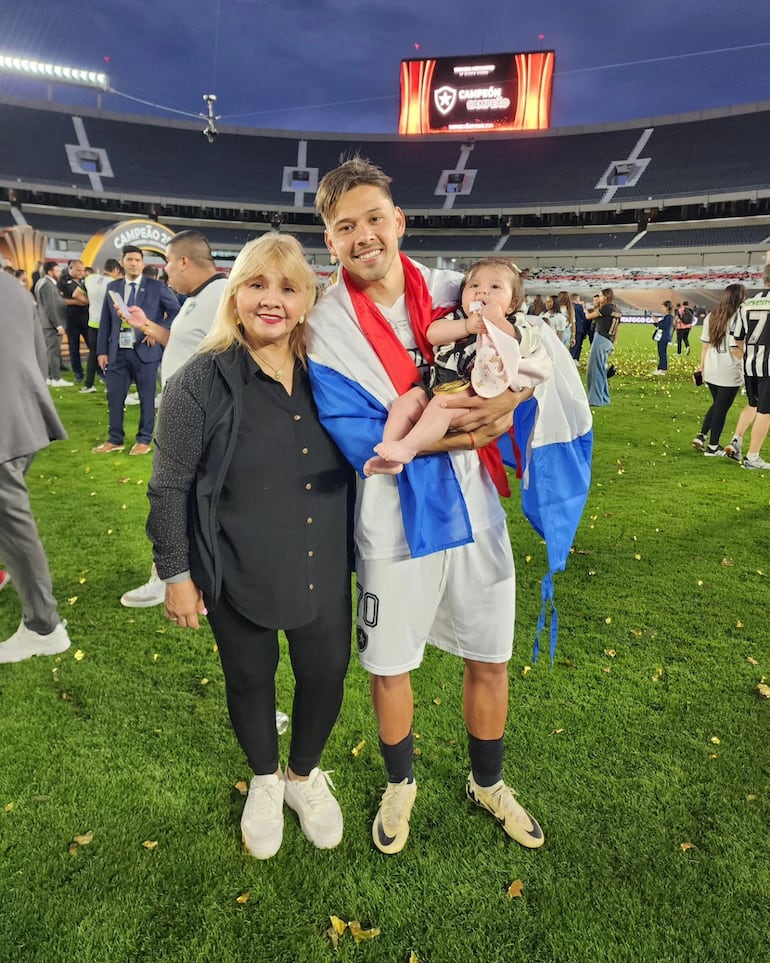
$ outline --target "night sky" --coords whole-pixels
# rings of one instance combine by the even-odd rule
[[[399,107],[399,67],[401,59],[553,49],[556,54],[552,117],[554,127],[622,121],[770,100],[770,5],[734,0],[729,4],[705,0],[650,0],[634,5],[587,0],[539,0],[525,4],[514,0],[490,0],[470,4],[433,0],[371,0],[367,3],[333,0],[266,2],[262,0],[190,0],[177,4],[97,2],[90,0],[68,5],[42,0],[33,4],[4,3],[0,9],[0,52],[106,71],[116,93],[101,96],[106,110],[181,118],[204,111],[203,93],[216,93],[220,124],[301,131],[396,133]],[[44,83],[23,83],[0,73],[0,94],[45,98]],[[95,93],[59,86],[53,92],[56,102],[96,106]]]

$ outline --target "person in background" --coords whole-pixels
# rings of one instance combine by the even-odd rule
[[[18,662],[33,656],[60,654],[71,645],[64,622],[59,617],[48,560],[37,530],[25,478],[36,454],[54,440],[66,438],[66,433],[59,419],[46,386],[46,349],[41,329],[34,321],[34,302],[13,277],[2,273],[0,277],[0,408],[4,415],[0,422],[0,557],[9,570],[0,579],[0,587],[7,585],[10,577],[15,585],[22,606],[22,619],[17,630],[0,645],[0,663]]]
[[[735,283],[728,285],[714,310],[704,319],[701,340],[700,372],[712,395],[712,402],[703,419],[701,430],[693,441],[693,447],[710,457],[726,455],[726,450],[721,447],[720,440],[727,414],[734,401],[743,382],[742,348],[731,346],[731,330],[741,305],[745,300],[747,292],[742,284]],[[729,456],[737,460],[733,451]],[[706,437],[710,433],[710,438],[707,446]]]
[[[616,342],[621,314],[613,302],[614,296],[613,288],[603,288],[598,298],[598,306],[585,314],[588,321],[595,321],[595,334],[592,342],[587,365],[587,379],[588,399],[590,406],[606,406],[610,404],[608,380],[607,362]]]
[[[123,273],[119,262],[115,259],[109,258],[105,262],[102,274],[92,273],[85,278],[85,285],[89,306],[88,326],[86,335],[89,351],[87,362],[84,386],[79,389],[79,393],[92,393],[96,391],[94,384],[98,368],[97,361],[97,348],[98,332],[107,286],[111,281],[119,279]]]
[[[120,313],[111,295],[118,295],[126,306],[139,305],[154,324],[169,328],[179,309],[178,300],[170,289],[156,280],[142,276],[143,252],[138,246],[128,245],[123,248],[122,266],[126,277],[109,283],[103,306],[97,342],[97,362],[105,373],[109,414],[109,435],[106,441],[91,450],[96,454],[124,451],[124,409],[130,381],[136,382],[140,403],[140,417],[136,440],[130,451],[131,455],[140,456],[150,453],[155,420],[155,398],[157,373],[163,351],[162,345],[145,331],[133,329],[127,317]]]
[[[562,335],[562,342],[571,352],[576,342],[576,323],[574,306],[570,294],[566,291],[560,291],[557,296],[557,303],[558,309],[566,318],[568,322],[568,328],[565,329]]]
[[[165,614],[180,627],[199,628],[199,616],[207,614],[221,657],[231,724],[254,772],[240,823],[247,853],[266,860],[278,851],[284,834],[283,802],[297,812],[304,835],[318,848],[333,848],[342,840],[343,816],[319,761],[340,709],[351,644],[350,503],[352,472],[318,420],[305,361],[305,318],[316,300],[316,279],[297,240],[289,235],[271,232],[244,246],[234,264],[211,330],[195,357],[167,381],[160,413],[152,478],[148,487],[150,510],[147,525],[158,573],[166,582]],[[295,682],[290,749],[285,773],[280,766],[275,710],[275,675],[279,657],[278,629],[285,630]]]
[[[589,324],[586,319],[585,308],[578,294],[574,292],[570,297],[572,302],[575,324],[575,343],[571,350],[572,357],[579,364],[583,343],[588,336],[588,332]]]
[[[66,305],[66,329],[71,369],[78,384],[84,379],[80,349],[81,338],[88,347],[88,332],[89,312],[88,299],[84,282],[85,270],[83,262],[79,259],[73,259],[68,262],[66,275],[62,276],[59,282],[59,288]]]
[[[134,328],[143,330],[146,326],[149,335],[164,347],[160,370],[161,386],[194,355],[201,342],[210,330],[226,285],[226,277],[217,271],[207,239],[199,231],[189,230],[174,235],[166,250],[167,270],[174,291],[185,300],[170,329],[150,321],[140,307],[131,307],[129,322]],[[150,607],[162,603],[165,598],[165,584],[159,577],[153,563],[148,582],[123,594],[120,601],[123,606],[134,608]]]
[[[552,295],[547,295],[545,299],[545,311],[540,315],[554,332],[562,343],[564,343],[565,333],[570,331],[568,318],[562,313],[556,297]]]
[[[753,424],[749,449],[742,463],[744,468],[754,470],[770,470],[770,464],[761,457],[761,449],[770,428],[770,261],[763,271],[763,282],[765,290],[746,300],[735,317],[731,331],[731,344],[743,351],[744,367],[744,380],[747,397],[747,405],[739,417],[734,438],[724,450],[739,461],[741,454],[743,437],[749,426]]]
[[[533,295],[533,297],[527,307],[527,314],[542,317],[546,310],[546,304],[543,298],[540,294]]]
[[[689,335],[693,324],[694,319],[694,315],[688,301],[684,301],[677,305],[677,309],[675,313],[675,327],[677,339],[677,354],[681,355],[683,345],[688,356],[690,353]]]
[[[674,322],[673,305],[669,299],[662,303],[665,314],[655,322],[655,330],[653,334],[653,340],[657,341],[658,359],[658,367],[652,374],[661,376],[666,374],[668,370],[668,349],[673,337]]]
[[[46,382],[48,386],[60,388],[72,386],[72,383],[61,377],[61,337],[65,334],[66,304],[59,291],[58,285],[61,274],[61,268],[56,261],[45,261],[42,267],[43,273],[35,285],[34,296],[38,306],[38,318],[43,331],[48,359],[48,377]]]

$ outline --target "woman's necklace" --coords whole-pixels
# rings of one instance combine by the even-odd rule
[[[277,368],[271,363],[262,358],[262,356],[254,348],[249,348],[250,351],[255,358],[260,362],[262,366],[267,366],[273,371],[273,375],[276,380],[281,380],[285,373],[284,368],[293,357],[291,350],[285,359],[283,360]]]

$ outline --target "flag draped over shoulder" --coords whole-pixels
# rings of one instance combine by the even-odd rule
[[[536,633],[533,659],[537,658],[540,637],[550,607],[551,611],[550,656],[553,661],[558,633],[558,618],[553,599],[555,573],[564,570],[588,494],[591,472],[592,436],[592,418],[585,391],[572,357],[548,325],[542,324],[542,343],[554,362],[551,377],[536,387],[532,398],[518,406],[514,413],[514,436],[518,443],[518,459],[506,436],[499,441],[505,463],[516,467],[521,477],[521,501],[525,517],[546,542],[549,569],[541,584],[542,605]]]
[[[314,310],[308,332],[308,363],[314,396],[322,423],[350,462],[363,477],[362,468],[381,438],[391,402],[419,379],[416,365],[372,301],[343,274],[343,278],[326,293]],[[398,476],[373,476],[365,481],[366,492],[376,492],[385,516],[395,491],[409,555],[419,557],[474,541],[466,505],[448,453],[413,460]],[[461,276],[453,272],[424,270],[404,258],[412,290],[406,292],[409,310],[423,319],[415,340],[422,351],[427,344],[424,333],[433,317],[442,316],[455,305]],[[362,545],[364,525],[357,525],[357,548],[377,558],[377,545]]]

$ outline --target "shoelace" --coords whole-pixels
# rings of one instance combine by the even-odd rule
[[[381,806],[382,820],[390,825],[392,821],[400,819],[403,808],[403,798],[405,797],[409,784],[400,783],[388,786],[383,796]],[[404,790],[403,794],[400,790]]]
[[[496,802],[505,813],[509,815],[517,822],[526,826],[531,823],[525,811],[516,798],[517,792],[503,783],[491,794]]]
[[[333,770],[329,771],[318,769],[316,775],[311,779],[304,781],[296,781],[301,788],[301,792],[308,807],[312,810],[323,808],[328,805],[329,793],[328,788],[335,789],[334,785],[330,777]]]

